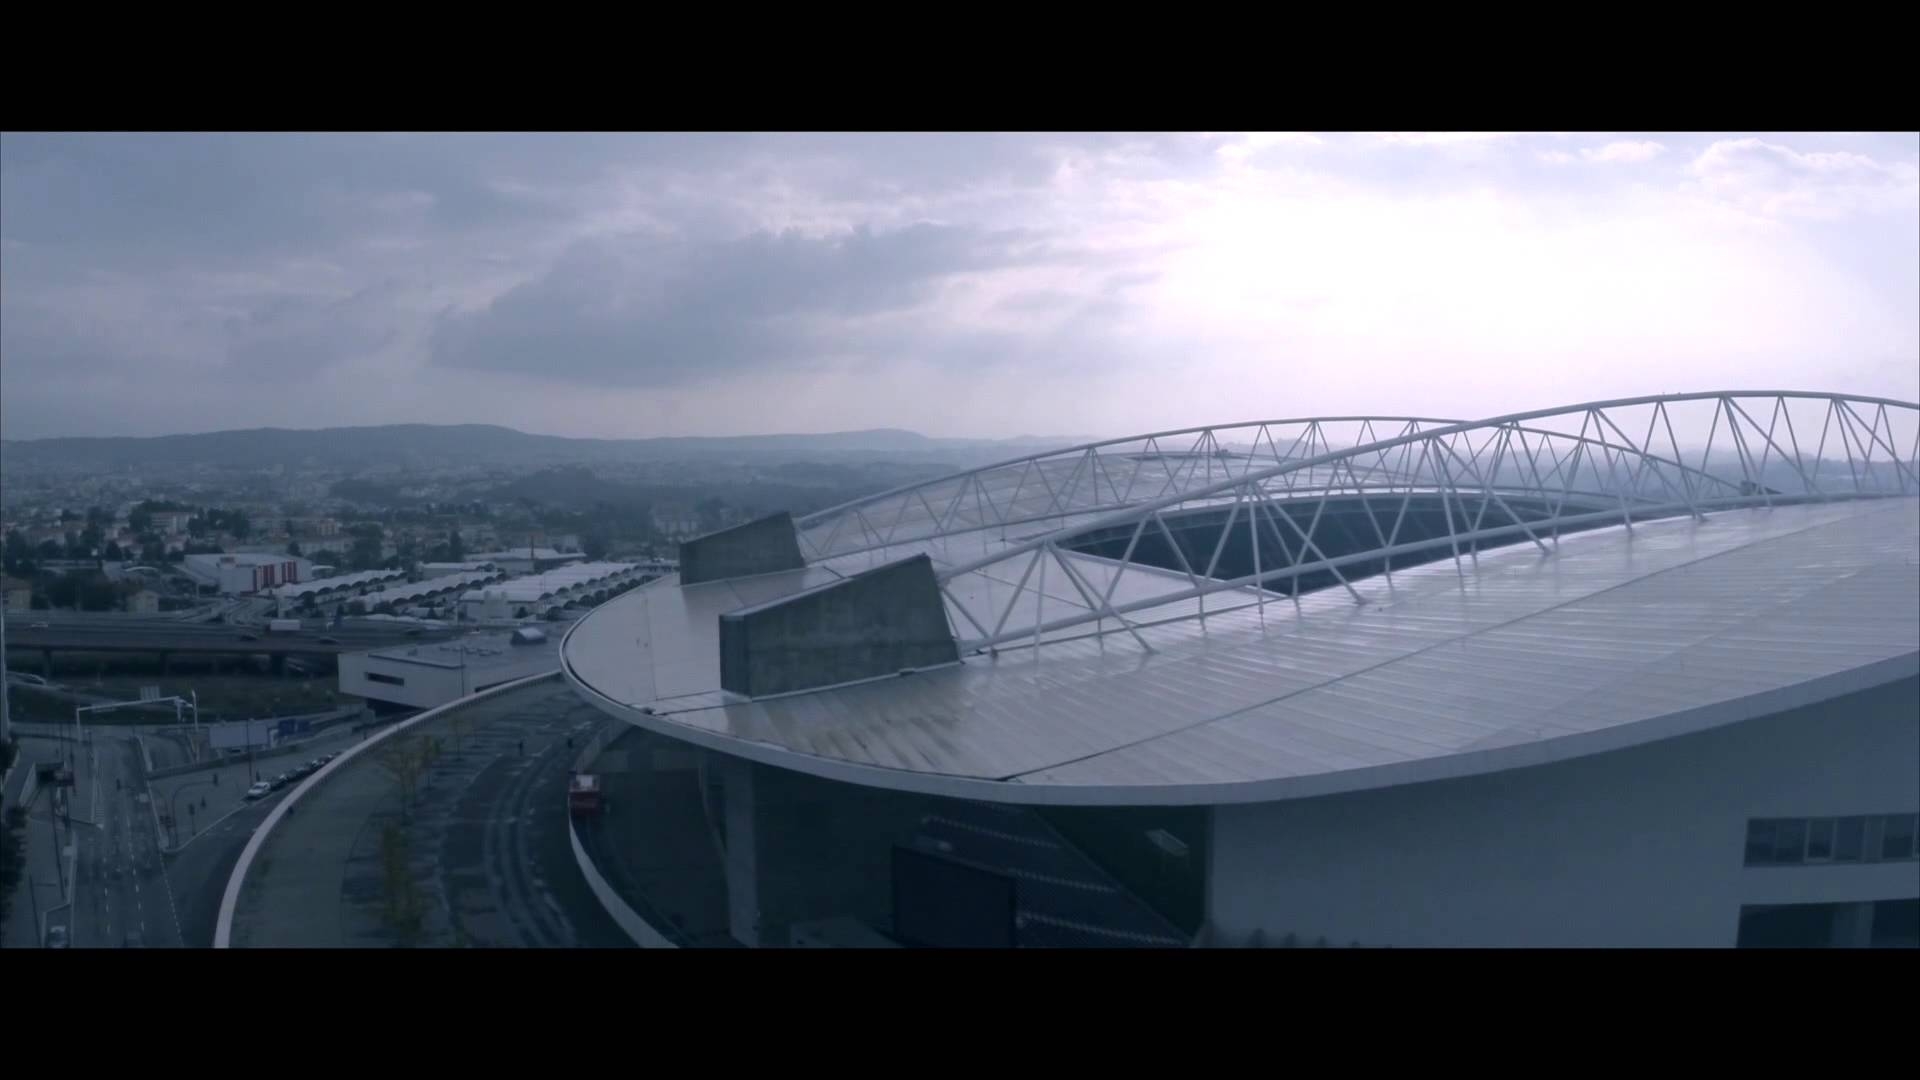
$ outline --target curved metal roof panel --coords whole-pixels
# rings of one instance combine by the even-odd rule
[[[1071,634],[967,658],[955,667],[769,699],[745,701],[720,694],[713,626],[720,612],[785,595],[838,576],[832,566],[682,589],[671,576],[610,602],[572,627],[563,648],[568,676],[587,699],[633,722],[730,753],[858,783],[1004,801],[1043,803],[1193,803],[1270,800],[1492,771],[1651,741],[1875,685],[1920,672],[1920,498],[1894,498],[1739,509],[1618,526],[1562,538],[1550,557],[1526,543],[1355,582],[1356,599],[1339,588],[1260,604],[1251,589],[1211,594],[1205,622],[1182,616],[1144,628],[1151,652],[1109,634]],[[1076,602],[1051,580],[1028,605],[1066,604]],[[1104,560],[1065,553],[1092,580]],[[1156,622],[1150,609],[1133,613],[1137,625]]]

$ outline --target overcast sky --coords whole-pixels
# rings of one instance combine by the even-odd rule
[[[1349,413],[1477,416],[1614,396],[1713,388],[1820,389],[1920,399],[1920,135],[552,135],[7,135],[0,136],[0,427],[8,438],[423,422],[485,422],[562,435],[621,437],[907,428],[934,435],[1119,434],[1210,422]]]

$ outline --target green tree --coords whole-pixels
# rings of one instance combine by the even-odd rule
[[[114,610],[118,605],[119,595],[113,584],[102,574],[94,573],[82,577],[78,583],[78,607],[84,611],[97,612]]]
[[[447,545],[448,561],[458,562],[464,560],[465,556],[464,543],[457,528],[450,533]]]
[[[16,528],[7,532],[4,543],[4,570],[9,575],[20,577],[29,577],[34,571],[34,548],[20,529]]]
[[[299,541],[295,540],[289,542],[286,551],[288,555],[296,558],[301,557],[303,553]]]
[[[235,511],[226,516],[225,522],[225,529],[238,539],[245,540],[251,533],[251,523],[249,519],[243,512]]]
[[[383,559],[383,531],[381,525],[368,523],[354,526],[351,532],[354,538],[350,552],[350,561],[353,570],[367,570],[379,567]]]
[[[126,558],[126,554],[116,542],[110,541],[106,544],[103,557],[110,561],[124,561]]]

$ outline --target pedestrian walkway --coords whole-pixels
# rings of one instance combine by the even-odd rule
[[[22,851],[25,861],[22,879],[14,893],[0,945],[5,948],[29,948],[41,945],[39,924],[49,917],[60,920],[63,903],[61,884],[67,869],[58,862],[58,848],[66,843],[65,830],[58,827],[51,814],[51,792],[42,790],[36,794],[22,837]],[[21,762],[8,786],[7,807],[13,807],[28,774],[36,761],[52,761],[64,754],[62,742],[22,734],[19,739]]]
[[[440,755],[417,783],[416,797],[403,813],[400,785],[379,745],[342,762],[269,833],[242,887],[232,927],[232,947],[391,947],[396,945],[525,947],[610,946],[625,942],[585,888],[566,841],[564,802],[567,738],[581,738],[596,716],[563,686],[548,680],[438,715],[396,738],[438,738]],[[389,922],[390,904],[407,889],[419,914],[417,931],[403,935]]]

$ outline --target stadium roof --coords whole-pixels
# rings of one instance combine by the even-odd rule
[[[564,651],[571,675],[589,695],[623,707],[635,722],[735,754],[871,785],[1028,802],[1203,802],[1269,800],[1491,771],[1651,741],[1861,689],[1920,671],[1920,500],[1898,500],[1727,512],[1703,524],[1686,517],[1568,537],[1550,561],[1521,546],[1485,553],[1463,581],[1451,560],[1356,583],[1370,603],[1356,606],[1334,590],[1257,607],[1246,597],[1233,610],[1155,628],[1155,653],[1119,649],[1093,636],[970,658],[957,667],[769,700],[727,703],[719,692],[717,613],[804,586],[820,569],[682,591],[666,578],[597,609],[571,631]]]
[[[1783,491],[1756,452],[1732,480],[1605,439],[1606,479],[1579,474],[1585,427],[1543,482],[1510,483],[1468,442],[1441,447],[1464,467],[1480,463],[1487,493],[1562,490],[1550,516],[1503,528],[1524,540],[1285,599],[1241,583],[1080,553],[1059,539],[1086,528],[1148,523],[1188,506],[1301,505],[1364,488],[1344,459],[1407,448],[1425,454],[1460,432],[1447,427],[1336,451],[1280,454],[1259,473],[1237,469],[1241,495],[1183,473],[1157,474],[1174,492],[1117,509],[1054,495],[1025,515],[1007,513],[1023,496],[1011,483],[888,495],[896,523],[923,511],[917,533],[887,534],[885,522],[802,521],[805,568],[687,586],[667,577],[603,605],[571,628],[561,649],[568,678],[589,701],[636,724],[731,754],[860,784],[999,801],[1078,804],[1215,803],[1292,798],[1501,770],[1645,743],[1833,697],[1920,673],[1920,500],[1911,459],[1881,454],[1882,488],[1863,459],[1822,474],[1819,452],[1793,460],[1806,486]],[[962,657],[960,664],[750,700],[721,691],[720,615],[771,604],[914,552],[931,555]],[[1821,399],[1859,421],[1845,439],[1913,447],[1913,406],[1891,416]],[[1376,496],[1389,506],[1414,496],[1457,501],[1464,492],[1414,465]],[[1546,539],[1548,525],[1584,526],[1617,498],[1616,523]],[[1257,573],[1265,581],[1342,561],[1301,554],[1294,565]],[[1721,401],[1760,433],[1770,434],[1756,404]],[[1450,521],[1441,546],[1492,533]],[[1503,420],[1485,422],[1500,441],[1520,429]],[[962,499],[988,503],[969,524]],[[1120,484],[1108,483],[1106,503],[1125,504]]]

